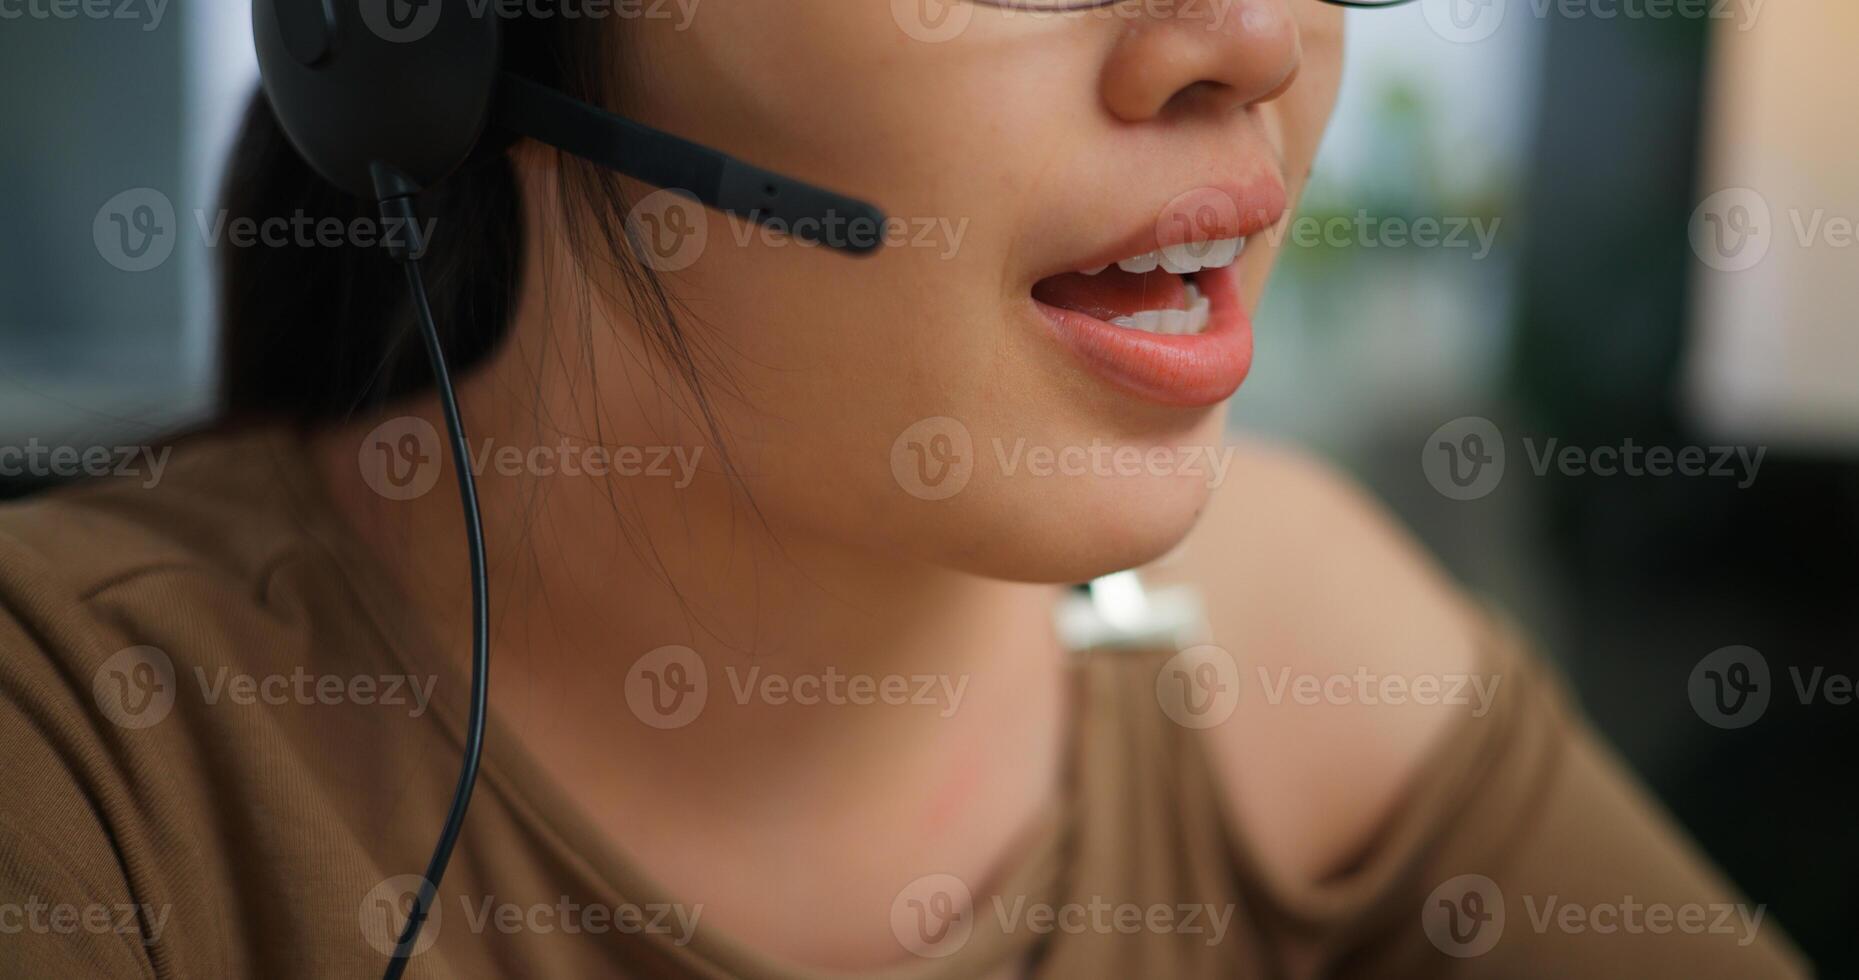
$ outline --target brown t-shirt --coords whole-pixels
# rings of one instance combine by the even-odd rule
[[[382,970],[409,883],[422,867],[453,790],[468,682],[407,618],[387,578],[322,497],[290,436],[263,432],[189,439],[153,490],[129,478],[78,486],[0,509],[0,977],[363,977]],[[1504,679],[1485,713],[1468,707],[1385,826],[1348,872],[1319,883],[1274,880],[1225,813],[1197,732],[1169,720],[1155,683],[1172,651],[1081,653],[1072,786],[1032,841],[990,882],[931,875],[898,883],[898,901],[868,913],[898,936],[900,965],[884,978],[976,977],[1015,970],[1037,978],[1456,977],[1795,977],[1807,971],[1770,916],[1737,896],[1634,788],[1567,706],[1559,684],[1493,620],[1481,671]],[[504,734],[493,714],[482,781],[410,977],[822,977],[755,952],[705,924],[700,903],[664,891],[626,863]]]

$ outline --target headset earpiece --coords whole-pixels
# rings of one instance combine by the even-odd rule
[[[479,15],[457,0],[253,0],[253,33],[264,90],[285,134],[308,163],[331,183],[360,198],[376,197],[376,168],[388,169],[416,188],[430,187],[454,171],[474,153],[489,120],[501,68],[501,20],[491,6]]]
[[[468,162],[501,151],[513,137],[531,138],[649,184],[681,191],[704,205],[843,252],[864,255],[881,245],[886,219],[879,209],[865,202],[763,168],[609,112],[503,69],[502,11],[489,4],[474,14],[465,0],[253,0],[254,35],[264,90],[285,134],[309,164],[337,187],[368,200],[402,197],[432,186]]]

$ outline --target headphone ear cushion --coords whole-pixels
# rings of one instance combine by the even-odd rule
[[[374,194],[373,164],[384,165],[422,189],[438,182],[470,159],[486,127],[497,82],[501,55],[501,22],[493,4],[476,14],[461,0],[253,0],[253,30],[263,89],[287,137],[314,170],[348,193],[371,200]]]

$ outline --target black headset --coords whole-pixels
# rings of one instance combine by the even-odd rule
[[[503,5],[440,0],[255,0],[253,7],[254,38],[265,93],[287,137],[311,166],[329,181],[357,197],[378,200],[432,187],[485,147],[496,151],[514,137],[528,137],[645,183],[681,191],[710,208],[791,231],[803,239],[825,223],[859,223],[875,231],[852,240],[809,238],[853,254],[873,251],[883,214],[866,203],[760,168],[720,152],[589,105],[503,68]]]
[[[484,738],[489,658],[488,589],[482,528],[465,431],[419,267],[416,197],[477,157],[502,152],[513,139],[527,137],[652,185],[682,192],[706,206],[851,254],[870,253],[880,242],[885,216],[872,205],[743,162],[728,155],[608,112],[510,71],[504,64],[504,23],[500,5],[450,0],[253,0],[253,33],[264,93],[286,136],[313,169],[338,188],[380,206],[385,226],[398,232],[383,239],[391,256],[403,264],[447,426],[466,524],[473,602],[473,653],[471,703],[463,759],[451,807],[384,975],[391,980],[404,972],[457,841],[477,776]]]

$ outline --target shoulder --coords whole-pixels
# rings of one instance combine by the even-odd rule
[[[1476,670],[1481,633],[1479,613],[1391,515],[1354,483],[1327,465],[1285,449],[1250,442],[1239,446],[1227,481],[1211,501],[1198,527],[1155,577],[1196,584],[1205,600],[1214,645],[1229,652],[1240,666],[1241,705],[1228,722],[1201,733],[1234,829],[1273,875],[1285,881],[1313,881],[1342,870],[1372,840],[1466,707],[1416,692]]]
[[[38,495],[0,506],[0,681],[0,693],[27,717],[52,714],[114,734],[138,727],[111,715],[118,687],[151,681],[150,668],[167,681],[178,673],[274,670],[308,661],[310,612],[340,601],[344,581],[321,540],[323,513],[294,474],[304,464],[291,456],[290,442],[267,429],[243,433],[203,435],[123,453],[119,468]]]
[[[195,434],[166,443],[83,451],[85,479],[0,506],[0,611],[19,623],[26,635],[52,654],[76,661],[135,645],[170,642],[184,649],[228,646],[227,628],[276,626],[300,611],[280,606],[290,586],[279,581],[325,558],[318,541],[323,512],[297,475],[306,466],[290,438],[274,429]]]
[[[0,506],[0,635],[9,671],[41,671],[45,680],[59,679],[80,704],[91,702],[92,686],[129,648],[158,647],[179,658],[194,650],[240,649],[232,642],[240,627],[263,621],[270,577],[303,553],[301,533],[294,534],[264,439],[198,436],[175,444],[106,452],[83,480]],[[17,696],[50,694],[19,675],[8,691]]]
[[[258,487],[238,448],[215,439],[183,444],[101,452],[83,466],[89,478],[0,506],[0,698],[19,737],[0,739],[0,765],[24,766],[35,746],[78,769],[128,758],[112,738],[136,729],[135,721],[114,712],[140,699],[117,703],[118,685],[141,686],[167,679],[196,652],[239,648],[229,642],[251,610],[263,607],[264,579],[288,550],[284,537],[262,528],[271,495]]]
[[[211,724],[155,723],[176,707],[177,679],[196,670],[236,669],[283,651],[303,605],[288,586],[275,581],[306,557],[302,533],[295,533],[266,439],[202,435],[176,444],[101,451],[82,467],[88,478],[0,506],[0,695],[9,729],[0,741],[0,769],[41,772],[41,791],[15,800],[8,813],[58,797],[49,788],[54,772],[73,781],[71,804],[97,804],[110,782],[160,784],[169,768],[151,763],[161,753],[183,753],[209,734]],[[45,826],[59,826],[56,814],[40,814]]]
[[[146,907],[149,895],[122,862],[145,855],[144,844],[198,858],[177,827],[140,817],[149,808],[165,810],[171,795],[170,768],[155,763],[154,744],[171,756],[179,729],[172,725],[143,730],[143,723],[160,719],[173,684],[173,662],[147,643],[147,627],[174,598],[157,596],[150,587],[189,562],[141,497],[147,491],[107,476],[0,506],[0,785],[32,787],[0,800],[0,899],[50,915]],[[154,975],[146,947],[157,938],[145,916],[110,917],[108,926],[79,933],[25,929],[26,942],[0,952],[0,973],[24,975]]]
[[[314,502],[297,499],[269,440],[211,437],[160,451],[137,472],[101,476],[0,507],[0,786],[32,786],[32,792],[0,794],[0,903],[31,900],[73,910],[130,909],[136,913],[81,937],[47,931],[36,946],[0,946],[0,975],[135,975],[224,973],[237,947],[225,914],[237,890],[269,901],[288,892],[279,868],[238,866],[239,854],[288,849],[253,812],[297,812],[320,804],[316,746],[338,759],[353,758],[406,734],[402,717],[355,700],[330,706],[321,680],[388,676],[395,662],[364,616],[348,616],[350,588],[316,542]],[[335,839],[322,834],[301,843],[327,860]]]
[[[1262,899],[1297,926],[1279,937],[1294,972],[1348,946],[1350,962],[1372,962],[1389,975],[1440,975],[1453,950],[1407,925],[1437,906],[1441,888],[1474,874],[1515,895],[1552,895],[1604,904],[1625,893],[1679,906],[1730,907],[1739,899],[1588,728],[1553,667],[1537,660],[1509,624],[1469,601],[1388,513],[1336,471],[1293,453],[1250,444],[1238,450],[1227,482],[1180,553],[1149,576],[1199,584],[1211,620],[1212,642],[1239,664],[1238,705],[1224,723],[1197,731],[1243,872],[1263,872]],[[1489,975],[1587,975],[1624,962],[1680,962],[1691,974],[1789,976],[1809,974],[1785,936],[1773,928],[1732,944],[1669,943],[1669,937],[1558,937],[1553,943],[1502,942],[1484,961]]]
[[[165,442],[82,449],[68,446],[38,450],[58,471],[84,474],[82,479],[0,507],[0,541],[9,546],[5,561],[43,560],[59,579],[88,597],[115,581],[178,566],[216,567],[243,578],[272,559],[289,511],[283,474],[288,443],[268,429],[237,433],[204,433]]]

